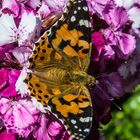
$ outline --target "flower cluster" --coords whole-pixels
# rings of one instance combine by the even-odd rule
[[[0,119],[1,117],[0,124],[1,128],[0,139],[6,139],[14,140],[19,138],[23,139],[52,140],[60,139],[65,140],[70,140],[71,138],[60,122],[49,113],[42,112],[35,107],[29,94],[23,95],[27,90],[23,81],[27,68],[28,61],[33,49],[34,44],[46,29],[51,27],[54,22],[61,16],[67,4],[68,0],[3,0],[0,4]],[[97,82],[93,88],[89,89],[93,103],[93,110],[94,114],[93,119],[93,127],[90,134],[87,139],[98,139],[102,136],[98,131],[99,123],[107,124],[111,119],[110,110],[110,106],[114,99],[121,97],[127,92],[130,92],[135,85],[140,82],[140,37],[140,0],[133,0],[130,2],[125,2],[122,0],[86,0],[88,5],[91,18],[92,30],[91,38],[92,42],[91,62],[88,71],[88,73],[92,75],[96,78]]]

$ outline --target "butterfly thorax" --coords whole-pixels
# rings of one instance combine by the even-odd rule
[[[83,71],[77,71],[73,70],[75,71],[70,71],[66,73],[66,78],[67,76],[68,83],[72,84],[76,85],[74,84],[89,86],[93,86],[95,83],[95,78],[92,76]]]

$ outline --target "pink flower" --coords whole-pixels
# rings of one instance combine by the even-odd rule
[[[5,85],[6,87],[6,85],[8,82],[8,73],[6,69],[2,68],[0,71],[1,75],[0,76],[0,91]]]
[[[92,60],[95,61],[99,61],[100,57],[101,54],[103,58],[103,56],[108,59],[113,58],[115,53],[109,45],[106,45],[105,39],[103,35],[99,32],[93,32],[92,35],[92,41],[93,45],[92,54]]]
[[[16,82],[20,73],[20,72],[19,70],[15,70],[15,69],[10,70],[3,68],[1,69],[0,70],[0,74],[1,72],[0,79],[0,95],[4,97],[6,97],[15,96],[17,93],[15,89],[16,88],[15,85]]]
[[[11,1],[7,0],[3,0],[2,5],[2,9],[8,9],[12,11],[13,14],[14,12],[14,16],[17,17],[19,13],[19,8],[20,8],[16,1],[17,0],[9,0]]]
[[[0,115],[5,124],[6,129],[11,132],[13,133],[17,133],[23,137],[26,137],[30,134],[33,129],[38,117],[39,113],[39,112],[30,101],[25,100],[27,99],[21,100],[21,99],[17,101],[13,100],[10,100],[5,98],[1,98],[0,103]]]
[[[39,0],[26,0],[28,5],[30,5],[33,9],[37,9],[35,8],[40,7],[41,3],[41,1]],[[19,0],[21,1],[23,0]]]
[[[92,15],[96,13],[100,14],[101,16],[102,14],[102,13],[105,7],[108,3],[112,3],[111,2],[110,0],[86,0],[88,5],[89,10]]]
[[[32,49],[28,47],[23,46],[21,47],[16,47],[16,48],[12,50],[12,54],[13,54],[20,64],[22,66],[27,66],[27,63],[32,52]]]
[[[1,46],[4,45],[11,43],[18,42],[19,46],[23,45],[26,46],[31,46],[33,41],[34,41],[34,37],[36,36],[36,32],[39,32],[37,31],[41,29],[36,27],[40,24],[39,23],[38,21],[40,21],[38,17],[32,12],[27,11],[23,10],[25,11],[22,13],[20,22],[18,27],[17,27],[16,23],[12,14],[5,14],[3,13],[0,17],[0,44]],[[40,25],[41,27],[41,24]]]
[[[109,29],[107,29],[103,30],[103,31],[106,41],[108,42],[108,46],[109,44],[115,52],[119,54],[117,55],[120,55],[121,58],[123,56],[121,55],[127,56],[129,55],[135,50],[136,46],[136,41],[134,37],[132,35],[124,33],[119,31],[113,32]],[[121,51],[121,54],[120,53]]]
[[[4,58],[5,58],[7,53],[8,53],[14,48],[14,44],[9,44],[1,46],[0,47],[0,60],[4,60]]]
[[[92,49],[92,59],[96,61],[98,61],[101,53],[104,47],[105,43],[105,41],[103,35],[99,32],[93,32],[92,35],[93,51]]]
[[[115,32],[117,30],[127,23],[128,19],[128,14],[126,10],[124,8],[120,7],[114,7],[116,6],[110,8],[114,8],[112,9],[108,11],[109,10],[104,10],[103,15],[104,19],[111,27]]]
[[[132,28],[136,34],[140,37],[140,15],[139,17],[140,13],[140,7],[137,7],[135,6],[131,8],[128,12],[130,20],[134,23],[132,23]]]
[[[35,129],[34,134],[35,138],[38,140],[54,140],[58,139],[61,140],[65,140],[65,137],[67,137],[67,139],[66,140],[69,140],[70,138],[70,137],[67,133],[63,126],[59,123],[56,120],[53,116],[46,114],[46,116],[44,115],[42,115],[38,121],[38,123],[41,125]]]
[[[68,1],[69,0],[58,0],[60,1],[56,0],[44,0],[46,4],[47,6],[48,4],[49,9],[53,12],[59,13],[57,12],[63,12],[64,9]]]
[[[3,140],[16,140],[15,134],[7,132],[5,129],[1,134],[0,132],[0,139]]]
[[[38,13],[43,17],[41,18],[46,18],[51,12],[48,6],[43,2],[41,6],[38,11]]]
[[[122,58],[122,56],[128,56],[134,51],[136,47],[136,43],[135,39],[132,35],[128,34],[129,33],[127,30],[128,33],[125,33],[123,32],[124,26],[129,21],[128,16],[128,14],[124,8],[120,7],[115,7],[110,11],[104,11],[103,16],[104,14],[104,18],[107,22],[111,26],[105,29],[102,29],[102,33],[103,33],[107,43],[108,46],[109,44],[114,51],[115,51],[118,56],[118,57]]]

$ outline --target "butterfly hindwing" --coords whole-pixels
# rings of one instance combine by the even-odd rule
[[[87,136],[90,130],[92,122],[92,106],[89,92],[87,88],[83,86],[80,87],[78,86],[62,85],[56,84],[49,80],[45,81],[38,76],[38,75],[33,74],[29,74],[26,78],[26,82],[30,90],[32,96],[39,102],[44,106],[44,108],[48,110],[60,120],[65,127],[66,129],[73,137],[82,139]]]
[[[61,95],[54,96],[50,101],[49,99],[48,105],[50,112],[53,112],[57,118],[59,118],[64,125],[67,131],[74,137],[78,139],[84,139],[88,134],[90,130],[92,122],[92,107],[91,100],[89,96],[89,91],[85,88],[87,87],[78,87],[74,86],[70,88],[70,90],[65,89]]]
[[[44,106],[45,109],[47,106],[48,101],[53,97],[57,95],[61,95],[62,93],[65,89],[69,89],[71,87],[68,85],[62,85],[58,83],[56,83],[53,81],[48,79],[44,79],[40,76],[38,74],[34,74],[31,73],[27,74],[25,81],[26,85],[27,85],[29,90],[30,90],[30,95],[33,97]],[[42,72],[41,74],[43,74]]]

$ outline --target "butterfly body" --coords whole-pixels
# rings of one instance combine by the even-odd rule
[[[38,101],[48,111],[61,121],[64,126],[71,136],[78,139],[83,139],[89,134],[92,124],[92,120],[93,112],[92,103],[88,86],[93,86],[95,83],[95,78],[87,73],[88,65],[89,67],[91,48],[91,29],[89,13],[87,5],[86,0],[71,0],[68,4],[67,8],[62,16],[50,29],[45,32],[35,44],[33,52],[29,61],[29,68],[33,71],[30,73],[28,73],[26,79],[24,80],[30,92],[30,95]]]
[[[65,68],[65,69],[58,67],[59,68],[55,67],[46,67],[48,68],[39,69],[38,71],[34,71],[33,73],[43,79],[47,81],[51,81],[58,84],[58,83],[61,84],[80,85],[87,86],[93,86],[95,83],[95,79],[94,77],[89,75],[85,72],[84,71],[72,70]]]

